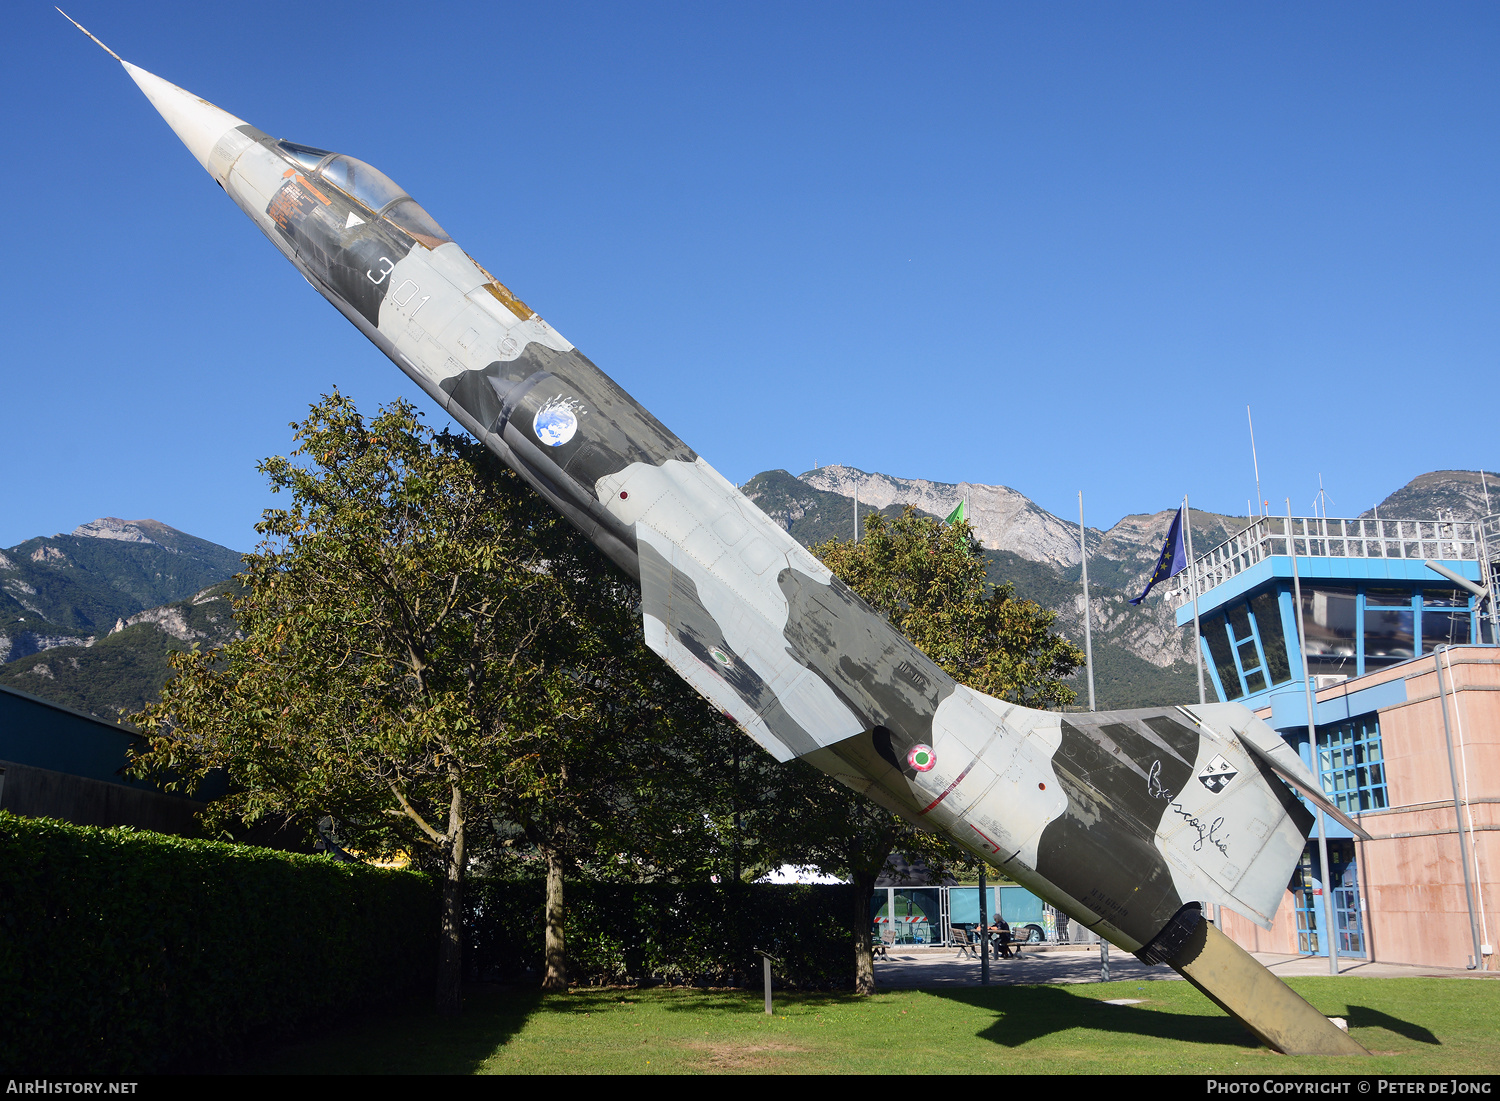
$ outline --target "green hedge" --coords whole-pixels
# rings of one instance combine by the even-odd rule
[[[289,1033],[321,1013],[388,1002],[410,992],[427,997],[435,979],[439,899],[431,877],[261,849],[120,829],[100,829],[0,813],[0,1075],[146,1073],[213,1064],[232,1056],[248,1037]],[[759,984],[761,948],[775,955],[777,983],[808,989],[848,987],[853,979],[849,886],[568,884],[568,956],[573,980],[586,983],[637,982]],[[543,958],[543,882],[473,880],[467,885],[466,958],[470,979],[536,982]]]
[[[848,922],[853,903],[850,886],[568,883],[565,888],[566,916],[565,933],[571,980],[591,984],[635,982],[724,985],[759,984],[763,967],[754,949],[764,949],[779,960],[772,970],[778,982],[804,989],[848,988],[853,985],[853,944]],[[465,952],[469,978],[486,982],[535,979],[543,961],[543,882],[474,880],[468,883]]]
[[[435,884],[425,876],[246,847],[119,829],[99,829],[0,813],[0,1074],[150,1072],[225,1059],[248,1034],[286,1032],[320,1011],[387,999],[435,978],[438,899]]]

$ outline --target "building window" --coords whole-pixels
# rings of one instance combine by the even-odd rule
[[[1291,676],[1277,595],[1273,590],[1255,595],[1248,603],[1237,603],[1203,620],[1202,629],[1225,700],[1233,700],[1265,691],[1271,686],[1289,681]]]
[[[1424,589],[1422,593],[1421,644],[1423,652],[1432,652],[1440,645],[1467,645],[1472,638],[1470,594],[1454,589]]]
[[[1227,701],[1237,700],[1244,695],[1233,653],[1233,644],[1227,633],[1227,618],[1222,613],[1205,618],[1202,622],[1203,637],[1208,646],[1223,698]]]
[[[1349,814],[1388,807],[1388,799],[1378,719],[1374,713],[1337,724],[1317,727],[1317,753],[1319,774],[1323,789],[1340,809]]]
[[[1472,600],[1468,594],[1456,589],[1404,588],[1371,585],[1362,587],[1313,584],[1302,587],[1302,609],[1306,641],[1305,650],[1309,671],[1315,675],[1360,676],[1435,650],[1438,646],[1468,644],[1474,636]]]
[[[1413,590],[1370,587],[1365,591],[1365,606],[1363,622],[1364,664],[1362,673],[1407,660],[1416,655],[1415,599]]]
[[[1266,590],[1251,598],[1250,606],[1265,659],[1265,668],[1272,685],[1288,682],[1292,677],[1282,625],[1278,596],[1274,590]]]
[[[1307,671],[1315,676],[1355,677],[1432,652],[1441,645],[1468,645],[1475,637],[1477,618],[1472,597],[1462,590],[1381,585],[1335,585],[1310,580],[1301,586],[1301,618],[1305,636],[1303,650]],[[1222,700],[1231,701],[1263,693],[1302,675],[1288,660],[1298,640],[1282,628],[1281,601],[1291,599],[1291,592],[1272,588],[1205,614],[1201,621],[1202,637]]]
[[[1295,894],[1298,952],[1304,955],[1327,955],[1327,943],[1321,935],[1324,919],[1322,892],[1330,881],[1332,886],[1335,921],[1337,925],[1337,948],[1339,956],[1365,956],[1365,940],[1358,888],[1358,878],[1353,841],[1329,839],[1327,846],[1333,873],[1331,880],[1326,880],[1322,873],[1316,845],[1311,843],[1305,850],[1291,884]]]
[[[1313,586],[1305,584],[1301,587],[1302,621],[1306,637],[1304,652],[1309,672],[1314,675],[1339,675],[1348,677],[1356,675],[1357,655],[1357,594],[1354,586]]]

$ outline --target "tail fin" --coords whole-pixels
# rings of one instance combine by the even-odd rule
[[[1241,704],[1214,704],[1178,708],[1196,722],[1200,717],[1223,729],[1230,729],[1250,751],[1305,798],[1317,806],[1362,840],[1371,840],[1371,835],[1328,798],[1314,776],[1292,748],[1265,723],[1256,718]]]
[[[959,687],[933,717],[928,771],[917,771],[908,761],[915,747],[898,732],[882,727],[808,755],[810,762],[848,782],[865,776],[869,796],[917,821],[941,830],[1088,926],[1132,951],[1152,941],[1185,903],[1220,903],[1269,928],[1302,852],[1313,819],[1265,759],[1295,771],[1266,746],[1279,738],[1238,704],[1190,711],[1168,708],[1063,715],[1017,707]]]
[[[1240,704],[1061,715],[1012,705],[959,685],[771,523],[751,524],[753,507],[694,466],[646,469],[631,482],[631,498],[647,496],[644,480],[662,482],[636,529],[646,642],[702,693],[780,760],[799,757],[924,827],[940,831],[1123,947],[1137,950],[1152,942],[1184,905],[1195,901],[1224,904],[1269,927],[1300,856],[1312,818],[1279,777],[1285,776],[1318,796],[1316,783],[1277,736]]]
[[[1165,922],[1168,909],[1193,901],[1226,905],[1269,929],[1303,849],[1313,819],[1265,760],[1276,756],[1263,747],[1282,740],[1241,705],[1220,705],[1216,710],[1151,709],[1067,715],[1040,714],[1029,732],[1032,739],[1045,738],[1055,727],[1057,744],[1048,764],[1069,798],[1068,810],[1040,830],[1033,864],[1040,876],[1061,882],[1077,878],[1066,866],[1095,848],[1088,875],[1113,886],[1099,887],[1095,906],[1110,923],[1148,941],[1158,916]],[[1144,898],[1148,882],[1161,891],[1159,900]]]

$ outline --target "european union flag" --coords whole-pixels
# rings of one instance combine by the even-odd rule
[[[1185,569],[1188,565],[1183,532],[1183,511],[1180,506],[1167,534],[1157,564],[1142,593],[1128,602],[1133,605],[1139,605],[1155,584],[1168,579]]]

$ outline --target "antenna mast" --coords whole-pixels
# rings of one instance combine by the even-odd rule
[[[1256,487],[1256,499],[1258,507],[1262,508],[1261,517],[1265,514],[1258,468],[1258,459],[1253,432],[1253,421],[1250,407],[1247,403],[1247,423],[1249,424],[1250,438],[1252,449],[1252,459],[1254,467]]]

